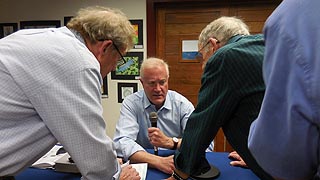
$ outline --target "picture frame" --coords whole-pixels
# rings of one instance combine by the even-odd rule
[[[137,90],[137,83],[120,83],[119,81],[118,86],[118,103],[122,103],[122,102],[124,99],[126,97],[136,92],[137,92],[138,88]]]
[[[20,21],[20,29],[27,29],[44,28],[56,28],[61,26],[61,24],[60,20],[40,20],[38,21]]]
[[[107,76],[103,79],[103,83],[101,91],[102,91],[102,98],[108,98],[108,81]]]
[[[127,62],[119,61],[115,71],[112,71],[111,74],[111,79],[128,80],[134,80],[139,78],[140,72],[140,67],[143,60],[143,52],[129,52],[124,56],[123,56],[126,61]]]
[[[18,23],[0,23],[0,38],[2,38],[9,35],[18,30]]]
[[[129,20],[134,28],[135,30],[135,35],[133,39],[134,43],[134,47],[132,48],[137,49],[143,49],[143,21],[142,19],[138,19],[136,20]]]
[[[72,16],[65,16],[64,19],[64,26],[68,25],[67,24],[71,19],[72,18],[74,17]]]

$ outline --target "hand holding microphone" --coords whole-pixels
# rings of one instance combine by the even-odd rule
[[[149,115],[149,119],[151,123],[152,128],[153,127],[157,127],[157,123],[158,117],[156,112],[151,112]],[[154,146],[154,154],[157,155],[158,155],[158,147]]]

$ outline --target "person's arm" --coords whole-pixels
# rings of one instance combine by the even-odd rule
[[[173,159],[173,155],[166,157],[157,156],[144,151],[137,151],[137,152],[133,154],[130,158],[130,162],[133,163],[148,163],[148,166],[152,168],[155,168],[163,172],[168,174],[172,174],[174,168]]]
[[[133,103],[135,102],[130,100],[135,97],[134,93],[133,95],[126,97],[122,103],[120,111],[120,116],[116,126],[116,129],[114,137],[114,141],[117,153],[117,156],[123,158],[124,161],[127,161],[131,155],[138,151],[145,151],[142,145],[138,144],[136,141],[138,137],[137,137],[140,130],[140,126],[144,126],[143,122],[139,124],[138,120],[139,116],[137,111],[140,111],[137,106],[139,105]]]
[[[105,123],[102,116],[101,95],[100,89],[101,85],[99,80],[100,74],[98,70],[92,69],[86,69],[79,71],[69,72],[61,78],[51,79],[50,86],[46,86],[39,92],[37,92],[30,98],[40,116],[48,128],[56,138],[64,147],[69,153],[85,179],[93,179],[92,174],[96,178],[102,179],[106,177],[113,177],[118,178],[121,170],[113,148],[113,141],[105,134]]]

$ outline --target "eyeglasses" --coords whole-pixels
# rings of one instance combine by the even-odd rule
[[[202,61],[203,57],[203,54],[201,52],[210,42],[210,40],[208,40],[208,41],[203,47],[198,50],[196,57],[197,59],[201,59]],[[220,43],[220,42],[217,38],[213,37],[213,38],[217,40],[216,43]]]
[[[113,47],[114,46],[116,50],[119,54],[121,58],[118,62],[118,65],[122,65],[126,63],[127,62],[121,53],[118,47],[113,43]]]

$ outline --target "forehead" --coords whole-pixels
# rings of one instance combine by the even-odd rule
[[[167,75],[168,77],[165,67],[157,66],[158,67],[149,68],[145,69],[144,72],[144,79],[147,80],[151,81],[154,80],[158,80],[167,79]]]

